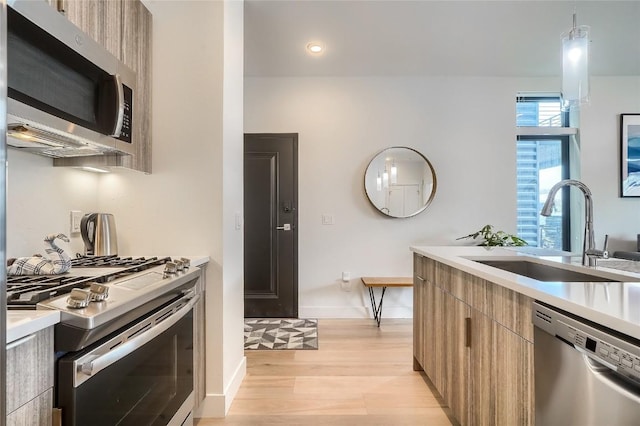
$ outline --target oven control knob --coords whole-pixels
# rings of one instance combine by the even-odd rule
[[[164,273],[164,277],[166,278],[170,275],[178,273],[177,272],[177,265],[173,262],[168,262],[165,264]]]
[[[181,260],[183,264],[185,269],[188,270],[190,267],[190,260],[186,258],[182,257],[181,257],[180,261]]]
[[[176,260],[172,261],[176,264],[176,267],[177,271],[183,271],[184,269],[184,263],[180,260]]]
[[[109,287],[101,284],[96,283],[92,283],[90,287],[91,301],[99,302],[107,299],[109,294]]]
[[[84,308],[88,306],[91,299],[91,293],[87,290],[75,288],[72,289],[68,298],[67,299],[67,307],[74,309],[79,309]]]

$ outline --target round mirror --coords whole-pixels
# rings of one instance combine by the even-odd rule
[[[365,172],[364,181],[365,192],[369,200],[376,209],[385,215],[396,218],[405,218],[417,215],[427,207],[435,196],[437,185],[436,175],[432,165],[422,154],[413,149],[405,147],[391,147],[380,152],[371,160]]]

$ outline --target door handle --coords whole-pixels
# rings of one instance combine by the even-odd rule
[[[277,231],[278,230],[290,231],[291,229],[291,224],[288,224],[288,223],[281,226],[276,227]]]

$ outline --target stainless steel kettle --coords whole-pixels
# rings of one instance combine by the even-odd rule
[[[83,216],[81,220],[81,233],[85,246],[85,254],[98,256],[111,255],[117,255],[118,253],[116,229],[114,215],[106,213],[90,213]]]

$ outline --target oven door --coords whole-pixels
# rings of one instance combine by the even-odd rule
[[[62,409],[62,425],[110,425],[182,425],[190,416],[193,405],[193,306],[197,300],[198,296],[189,299],[185,297],[161,309],[122,332],[117,333],[80,352],[65,355],[59,359],[56,385],[57,407]]]

